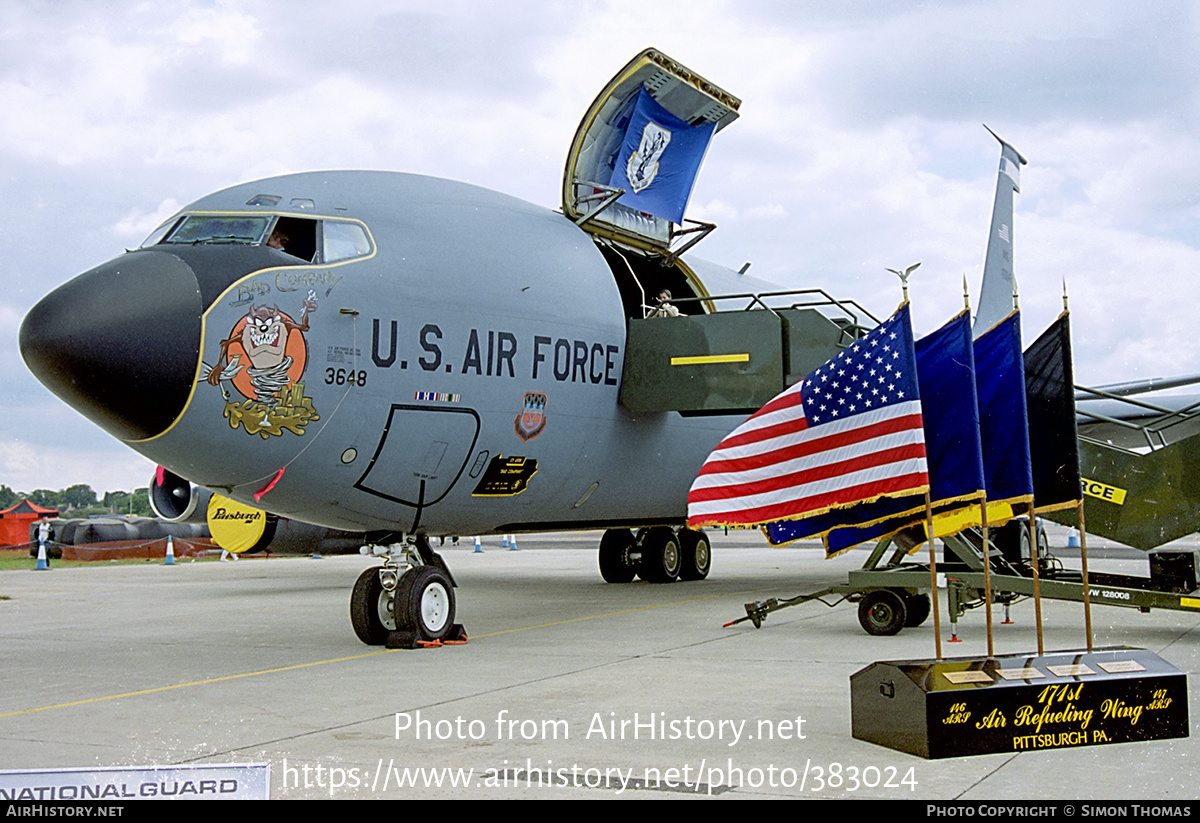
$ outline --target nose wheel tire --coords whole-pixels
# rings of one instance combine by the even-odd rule
[[[603,579],[608,583],[629,583],[634,579],[637,569],[630,557],[635,545],[634,535],[627,529],[610,529],[605,531],[599,546],[599,568]]]
[[[679,579],[688,581],[702,580],[707,577],[711,568],[711,548],[707,537],[703,531],[684,528],[678,532],[678,540],[681,552],[681,562],[679,574]]]
[[[363,572],[357,580],[352,591],[350,606],[350,617],[355,633],[362,642],[368,645],[383,645],[389,632],[396,628],[393,612],[393,595],[384,589],[379,577],[379,567],[373,567]]]
[[[433,566],[421,566],[409,570],[402,576],[396,589],[393,607],[395,628],[399,631],[414,631],[424,640],[442,640],[449,636],[454,625],[455,609],[455,599],[452,585],[446,575],[439,569]]]

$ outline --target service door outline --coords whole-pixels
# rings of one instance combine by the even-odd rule
[[[354,485],[357,489],[379,497],[413,507],[429,506],[442,500],[462,475],[472,454],[479,435],[481,422],[476,410],[393,404],[376,449],[366,469]],[[421,432],[418,439],[411,438],[412,432]]]

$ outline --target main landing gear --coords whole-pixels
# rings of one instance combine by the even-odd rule
[[[678,580],[701,580],[707,577],[711,566],[711,547],[703,531],[681,528],[677,531],[665,525],[640,529],[636,534],[627,529],[610,529],[605,532],[599,546],[599,566],[602,577],[607,583],[629,583],[637,576],[651,583],[669,583]]]
[[[439,642],[465,641],[466,636],[461,625],[454,623],[455,611],[454,581],[446,565],[440,556],[433,552],[425,535],[416,535],[404,543],[370,547],[370,553],[384,557],[384,565],[365,570],[355,583],[350,600],[350,617],[356,635],[367,645],[386,645],[390,648],[411,648]]]

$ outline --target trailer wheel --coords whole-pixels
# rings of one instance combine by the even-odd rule
[[[860,602],[858,612],[860,624],[867,633],[876,636],[889,636],[897,634],[905,625],[907,614],[904,599],[895,592],[885,588],[867,593]]]
[[[906,617],[904,626],[908,628],[920,626],[929,617],[931,610],[931,601],[928,594],[917,594],[905,597]]]
[[[1023,519],[1013,519],[1002,526],[991,531],[991,541],[1006,561],[1015,566],[1029,564],[1031,556],[1027,522]]]

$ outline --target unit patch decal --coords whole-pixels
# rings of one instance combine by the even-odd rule
[[[224,414],[233,429],[242,426],[248,434],[259,434],[263,439],[282,434],[284,429],[303,436],[307,423],[319,419],[310,399],[304,393],[303,377],[307,359],[307,345],[303,334],[309,330],[309,314],[317,309],[316,293],[311,289],[302,304],[299,323],[276,306],[252,305],[247,313],[234,324],[227,339],[221,341],[217,366],[207,369],[206,379],[208,384],[221,387],[226,400]],[[226,383],[246,399],[236,402]]]
[[[548,400],[547,395],[535,392],[527,392],[524,397],[523,409],[514,422],[515,433],[523,442],[527,442],[535,438],[544,428],[546,424],[545,410]]]
[[[518,495],[526,489],[528,482],[537,471],[537,460],[532,458],[496,455],[490,462],[481,479],[472,493],[473,497],[493,497]]]

